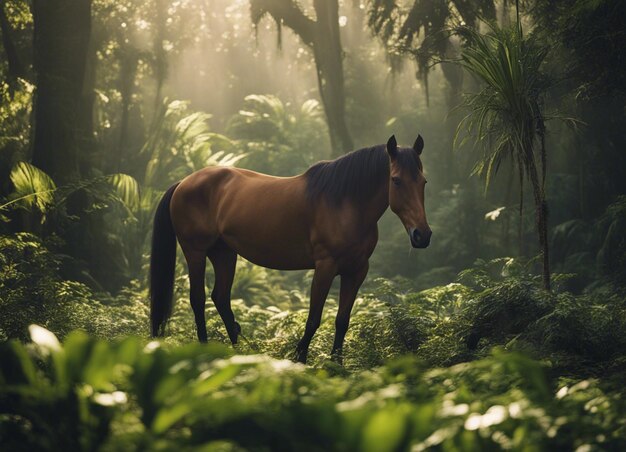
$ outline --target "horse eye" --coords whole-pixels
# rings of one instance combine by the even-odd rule
[[[401,183],[401,179],[398,177],[392,177],[392,183],[393,181],[394,185],[399,186]]]

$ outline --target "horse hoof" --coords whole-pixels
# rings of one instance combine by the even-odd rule
[[[239,323],[235,321],[234,323],[234,327],[232,330],[234,331],[228,330],[229,339],[231,340],[232,345],[236,345],[238,342],[238,337],[241,333],[241,327]]]
[[[306,364],[307,359],[308,351],[302,350],[296,350],[294,354],[293,360],[296,362],[303,363],[301,364]]]
[[[331,362],[332,362],[341,366],[343,366],[343,357],[341,352],[336,352],[331,354]]]

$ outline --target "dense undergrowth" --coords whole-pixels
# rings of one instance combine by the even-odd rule
[[[273,276],[242,264],[243,276],[234,290],[247,298],[232,300],[235,313],[245,336],[235,348],[228,346],[224,328],[212,305],[206,312],[211,345],[196,344],[193,319],[186,298],[186,278],[179,276],[176,308],[165,339],[159,343],[148,341],[146,293],[137,283],[114,297],[94,292],[83,284],[64,280],[58,273],[63,257],[49,250],[55,246],[28,234],[1,237],[0,314],[1,323],[0,436],[5,450],[169,450],[175,447],[203,450],[424,450],[544,449],[615,450],[626,447],[625,400],[621,380],[626,369],[626,305],[618,287],[608,282],[578,296],[559,288],[549,295],[522,264],[512,258],[478,263],[450,284],[416,292],[406,280],[372,279],[364,288],[355,306],[344,352],[344,367],[330,361],[337,298],[329,296],[323,321],[311,346],[309,368],[289,361],[306,319],[306,292],[270,284]],[[567,287],[568,276],[556,276],[558,285]]]

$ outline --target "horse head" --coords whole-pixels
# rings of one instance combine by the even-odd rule
[[[426,180],[424,176],[422,163],[420,158],[424,145],[423,138],[419,134],[412,148],[399,148],[394,135],[390,137],[386,146],[390,161],[389,202],[390,208],[401,220],[410,238],[411,245],[415,248],[425,248],[429,245],[432,233],[426,218],[424,199],[424,195]]]

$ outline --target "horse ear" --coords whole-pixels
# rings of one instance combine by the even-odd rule
[[[392,159],[395,159],[397,155],[398,150],[397,149],[397,142],[394,134],[389,139],[386,146],[387,151],[389,155]]]
[[[413,146],[413,148],[419,156],[420,155],[421,155],[424,145],[424,142],[422,137],[418,133],[418,136]]]

